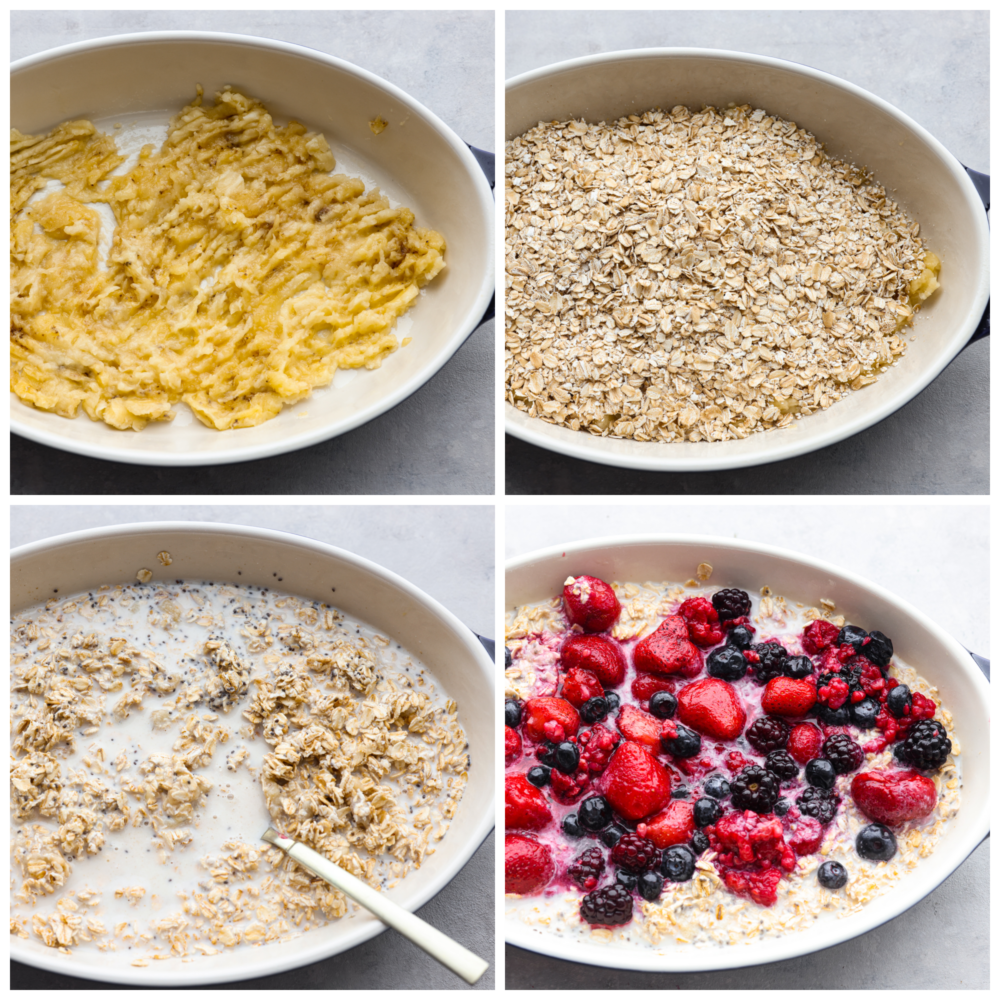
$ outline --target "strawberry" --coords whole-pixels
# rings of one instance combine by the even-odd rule
[[[595,577],[583,575],[578,577],[570,577],[565,582],[563,592],[563,600],[566,616],[572,624],[581,626],[585,631],[594,633],[607,631],[618,619],[621,607],[612,587],[606,582]]]
[[[709,600],[703,597],[696,597],[685,600],[678,609],[678,614],[686,620],[690,640],[698,646],[707,647],[716,645],[722,641],[724,637],[723,628],[719,621],[718,613]]]
[[[541,830],[553,820],[548,803],[539,789],[529,783],[524,774],[518,773],[505,777],[505,825],[508,830]]]
[[[614,750],[621,738],[600,724],[595,724],[592,729],[581,734],[578,738],[578,745],[580,749],[580,763],[578,767],[578,773],[582,770],[592,775],[600,774],[606,769]]]
[[[638,674],[631,684],[631,692],[636,701],[647,702],[657,691],[666,691],[673,692],[675,688],[675,681],[670,678],[659,677],[649,674]]]
[[[578,709],[591,698],[603,696],[604,690],[598,678],[592,671],[578,667],[573,667],[566,675],[563,681],[561,695],[568,701]]]
[[[805,652],[812,655],[816,655],[834,644],[841,629],[827,621],[817,620],[810,623],[803,631],[801,637],[802,646]]]
[[[505,841],[505,892],[523,895],[534,894],[546,886],[554,875],[555,867],[552,860],[550,848],[534,839],[520,834],[506,834]]]
[[[772,906],[777,900],[777,886],[782,875],[778,869],[772,868],[761,870],[734,870],[718,866],[726,885],[733,893],[753,900],[761,905]]]
[[[642,836],[650,840],[657,848],[661,849],[678,844],[685,844],[690,841],[695,831],[693,812],[693,803],[687,800],[678,799],[670,801],[665,810],[645,823],[638,824],[636,831]]]
[[[522,722],[529,737],[535,742],[542,742],[548,740],[559,743],[578,732],[580,720],[576,710],[566,699],[555,697],[537,697],[525,702],[522,709]]]
[[[818,820],[810,816],[801,816],[792,823],[792,833],[789,842],[796,855],[802,856],[814,853],[819,850],[823,837],[823,828]]]
[[[620,685],[625,678],[626,662],[623,654],[617,643],[608,637],[596,635],[572,635],[567,639],[562,648],[560,656],[562,669],[567,671],[577,667],[591,671],[606,689]]]
[[[925,817],[934,810],[937,800],[936,789],[933,781],[915,770],[897,771],[874,770],[856,775],[852,781],[851,792],[856,805],[870,819],[891,826],[898,825],[908,820]]]
[[[656,630],[637,644],[634,651],[634,662],[637,671],[665,675],[681,673],[685,676],[694,676],[703,668],[702,654],[688,637],[687,622],[677,615],[666,617]]]
[[[621,710],[616,720],[618,729],[627,739],[645,746],[658,752],[660,748],[660,733],[663,721],[630,705],[624,705]]]
[[[802,717],[816,704],[816,687],[808,681],[783,677],[776,677],[767,682],[762,700],[762,707],[767,714],[788,717]]]
[[[645,747],[633,742],[623,742],[614,753],[602,780],[604,794],[611,807],[627,820],[636,821],[643,819],[661,810],[669,800],[671,787],[670,776],[665,769]]]
[[[742,733],[746,720],[746,713],[734,687],[720,678],[708,677],[687,685],[679,691],[677,717],[687,726],[705,736],[727,740],[733,740]]]
[[[505,763],[508,765],[515,761],[521,754],[522,746],[522,742],[518,733],[510,727],[506,725],[505,730]]]
[[[793,727],[786,745],[787,752],[800,764],[804,765],[809,761],[819,756],[823,740],[823,736],[819,729],[809,723],[803,723]]]

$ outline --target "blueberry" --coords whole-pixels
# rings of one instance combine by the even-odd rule
[[[711,676],[731,681],[740,679],[746,675],[748,668],[748,663],[740,650],[733,646],[723,646],[712,651],[707,658],[706,671]]]
[[[653,694],[649,702],[649,710],[651,714],[658,718],[665,719],[673,717],[677,707],[677,699],[674,694],[666,691],[658,691]]]
[[[802,655],[790,657],[784,662],[783,667],[784,674],[789,677],[795,679],[803,679],[811,675],[814,671],[814,665],[808,656]]]
[[[701,749],[701,739],[699,735],[691,730],[677,723],[676,728],[677,736],[673,738],[665,738],[661,736],[661,746],[665,752],[680,758],[689,758],[697,755]]]
[[[663,854],[661,864],[661,871],[666,880],[677,882],[690,881],[695,869],[695,854],[685,845],[676,845],[666,849]]]
[[[528,770],[526,777],[529,782],[536,787],[540,788],[550,784],[551,768],[546,766],[537,766]]]
[[[816,758],[806,763],[806,778],[809,784],[815,787],[827,790],[832,789],[836,777],[836,773],[831,762],[822,758]]]
[[[851,721],[861,729],[870,729],[875,726],[880,707],[879,703],[871,698],[867,697],[856,703],[852,703],[849,710]]]
[[[827,705],[821,703],[816,705],[816,713],[819,718],[828,725],[832,727],[846,726],[850,721],[850,711],[846,702],[839,709],[832,709]]]
[[[505,725],[515,728],[520,725],[521,719],[521,706],[520,702],[514,699],[508,699],[505,703]]]
[[[580,707],[579,712],[582,719],[589,724],[593,724],[602,721],[609,714],[609,707],[607,698],[598,696],[588,700]]]
[[[505,668],[509,668],[512,663],[512,657],[511,652],[509,648],[505,646]]]
[[[869,638],[868,633],[864,630],[852,625],[845,625],[840,631],[836,640],[836,645],[852,645],[857,653],[864,653],[865,640]]]
[[[714,774],[708,777],[703,786],[705,794],[717,799],[721,799],[730,794],[730,784],[722,775]]]
[[[562,825],[563,832],[569,837],[574,838],[579,838],[584,835],[584,831],[580,825],[578,817],[576,813],[570,813],[563,818]]]
[[[708,836],[703,832],[699,830],[693,834],[689,845],[692,851],[698,856],[710,848],[710,842]]]
[[[908,709],[912,707],[912,697],[909,689],[907,685],[900,684],[887,693],[886,706],[888,710],[894,717],[899,718],[903,717],[906,713]]]
[[[614,847],[624,834],[629,831],[617,825],[611,825],[600,833],[600,839],[606,846],[610,848]]]
[[[556,747],[554,743],[550,741],[546,741],[538,747],[536,751],[536,758],[544,764],[550,767],[555,767],[555,753]]]
[[[694,805],[693,813],[695,825],[700,828],[710,825],[716,822],[722,814],[722,810],[717,801],[710,797],[705,797],[697,800]]]
[[[888,861],[896,854],[896,840],[892,832],[882,824],[872,823],[861,830],[856,839],[856,848],[859,855],[866,860]]]
[[[638,884],[638,876],[623,869],[618,869],[616,876],[616,882],[631,891],[635,890]]]
[[[754,640],[754,634],[747,626],[741,625],[729,630],[725,644],[740,650],[745,650],[749,648]]]
[[[825,861],[818,869],[817,876],[819,883],[825,888],[833,890],[839,889],[846,885],[848,880],[848,874],[846,868],[836,861]]]
[[[685,786],[680,786],[671,792],[673,798],[682,799],[688,799],[690,796],[690,790]]]
[[[880,631],[874,630],[870,634],[871,641],[864,649],[864,656],[884,671],[888,667],[893,654],[893,642]]]
[[[554,765],[557,769],[566,774],[571,774],[575,772],[579,764],[580,754],[579,749],[575,743],[569,741],[565,741],[558,744],[554,753]]]
[[[656,901],[660,896],[662,892],[664,881],[663,877],[653,872],[649,871],[642,874],[639,880],[639,889],[640,893],[645,900],[652,902]]]
[[[790,804],[788,800],[780,797],[774,805],[773,812],[780,817],[786,815],[790,808]]]
[[[579,808],[579,822],[581,826],[590,831],[597,832],[608,826],[612,820],[612,810],[604,796],[596,795],[583,800]]]
[[[614,693],[606,693],[604,697],[607,702],[609,712],[612,712],[616,710],[620,707],[620,697]]]

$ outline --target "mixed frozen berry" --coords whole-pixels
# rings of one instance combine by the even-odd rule
[[[944,725],[934,718],[936,704],[888,675],[894,646],[884,633],[816,619],[797,636],[770,637],[752,624],[750,595],[733,587],[683,601],[641,640],[619,640],[612,633],[622,609],[614,588],[596,576],[569,577],[561,594],[568,630],[557,651],[557,683],[541,696],[505,703],[507,891],[524,895],[571,888],[581,893],[580,918],[593,925],[617,926],[631,921],[636,900],[657,901],[696,875],[698,859],[707,854],[728,891],[765,907],[775,903],[780,880],[795,870],[798,858],[817,853],[847,796],[870,823],[856,836],[856,857],[870,863],[889,861],[898,850],[892,828],[931,815],[938,801],[932,774],[944,765],[953,748]],[[830,892],[845,887],[848,869],[829,859],[817,867],[817,884]],[[885,769],[863,770],[866,758],[893,747],[894,761]],[[516,663],[523,647],[514,642],[505,659]]]

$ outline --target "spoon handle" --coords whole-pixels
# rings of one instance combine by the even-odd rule
[[[324,857],[311,848],[269,828],[262,839],[282,850],[299,864],[353,899],[384,922],[408,938],[445,966],[453,971],[470,984],[475,983],[489,967],[488,963],[420,918],[399,906],[386,896]]]

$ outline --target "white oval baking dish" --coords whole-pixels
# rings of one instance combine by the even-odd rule
[[[333,383],[260,426],[222,433],[199,423],[183,405],[173,423],[149,424],[141,433],[117,431],[80,413],[74,421],[28,407],[11,396],[11,430],[43,444],[102,459],[160,466],[218,464],[264,458],[311,445],[354,429],[400,403],[427,382],[452,356],[483,320],[490,317],[494,282],[494,204],[490,183],[468,146],[432,112],[392,84],[347,62],[289,43],[222,33],[172,32],[121,35],[73,44],[19,60],[11,68],[11,124],[23,132],[39,133],[71,118],[87,118],[109,132],[117,122],[126,126],[116,134],[133,134],[137,146],[148,139],[131,131],[129,125],[165,127],[170,117],[195,97],[195,84],[203,84],[207,104],[228,83],[263,101],[280,123],[293,118],[327,136],[339,169],[379,186],[393,201],[414,209],[418,224],[439,230],[448,241],[447,266],[398,324],[399,335],[413,338],[374,371],[338,371]],[[390,126],[376,136],[368,124],[380,115]]]
[[[952,825],[919,870],[856,914],[772,941],[763,937],[752,946],[727,949],[659,946],[667,955],[610,945],[584,944],[550,936],[515,919],[505,921],[506,941],[519,947],[569,961],[641,971],[697,972],[756,965],[792,958],[847,941],[894,918],[925,897],[958,868],[989,832],[989,685],[966,649],[919,611],[876,584],[818,560],[767,545],[702,536],[665,535],[642,537],[612,537],[542,549],[506,563],[505,608],[550,599],[561,592],[566,576],[586,573],[610,581],[681,581],[689,579],[699,562],[712,564],[711,584],[757,590],[766,584],[775,593],[813,606],[824,598],[834,601],[838,612],[861,627],[878,628],[893,639],[896,653],[939,689],[942,702],[951,710],[962,751],[963,773],[962,804]]]
[[[875,95],[819,70],[769,57],[709,49],[645,49],[609,53],[559,63],[517,76],[507,82],[505,132],[508,141],[542,121],[576,118],[596,123],[658,107],[748,104],[794,122],[816,135],[832,155],[870,168],[875,176],[919,224],[929,247],[942,258],[942,289],[917,316],[915,338],[902,361],[881,376],[877,383],[781,430],[755,434],[738,441],[667,444],[597,437],[533,418],[505,402],[505,430],[531,444],[587,461],[651,471],[695,472],[742,467],[787,459],[833,444],[876,424],[912,399],[938,375],[977,332],[989,299],[989,233],[982,201],[961,163],[920,125]]]
[[[463,867],[494,826],[495,705],[493,664],[475,635],[447,609],[397,575],[361,557],[310,539],[271,530],[232,525],[183,522],[150,522],[75,532],[19,547],[11,554],[11,606],[14,611],[50,597],[56,587],[63,596],[106,584],[134,583],[138,569],[149,568],[155,580],[193,579],[274,587],[277,573],[282,591],[326,603],[390,636],[430,669],[440,688],[456,701],[469,742],[470,768],[468,786],[448,832],[437,851],[390,893],[395,902],[413,912],[439,892]],[[297,968],[337,954],[374,937],[386,928],[371,913],[360,911],[287,942],[185,961],[160,960],[147,969],[132,968],[130,951],[66,956],[34,939],[11,938],[11,958],[55,972],[134,986],[187,986],[235,981]],[[156,558],[158,552],[169,551],[172,563],[165,569]],[[263,834],[263,829],[244,832],[249,841]]]

